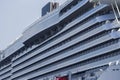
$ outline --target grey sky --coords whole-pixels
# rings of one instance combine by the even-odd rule
[[[37,19],[41,16],[41,10],[42,6],[44,6],[47,2],[52,1],[57,1],[61,3],[61,4],[65,2],[67,0],[0,0],[0,51],[2,48],[2,50],[4,49],[13,41],[19,36],[20,36],[22,32],[23,32],[26,27],[27,27]]]

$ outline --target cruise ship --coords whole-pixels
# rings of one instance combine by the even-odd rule
[[[7,48],[0,52],[0,80],[120,80],[120,20],[120,0],[68,0],[60,6],[59,7],[57,2],[51,2],[45,5],[42,9],[42,17],[29,26],[16,41],[7,47]]]

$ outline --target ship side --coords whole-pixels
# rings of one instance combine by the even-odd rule
[[[104,3],[98,1],[92,0],[69,0],[53,11],[47,14],[32,24],[23,32],[22,36],[0,53],[0,80],[97,80],[110,66],[110,62],[116,61],[120,59],[120,29],[119,17],[120,19],[119,10],[119,6],[115,6],[110,4]]]

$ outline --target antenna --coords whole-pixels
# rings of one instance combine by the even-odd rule
[[[117,22],[119,23],[119,21],[117,17],[117,15],[115,11],[115,9],[112,3],[111,2],[112,9],[113,11]]]
[[[115,4],[119,15],[120,18],[120,11],[117,3],[116,0],[115,0]]]

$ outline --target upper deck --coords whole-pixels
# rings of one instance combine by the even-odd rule
[[[75,15],[78,15],[77,12],[78,14],[77,10],[78,12],[79,7],[77,6],[85,6],[80,9],[84,9],[86,7],[92,6],[90,5],[93,3],[89,4],[88,4],[89,2],[94,2],[95,0],[69,0],[67,1],[62,5],[55,10],[51,12],[37,20],[26,29],[23,33],[21,37],[17,39],[14,43],[9,46],[4,50],[2,55],[4,55],[4,59],[5,58],[9,56],[22,48],[27,45],[27,47],[30,46],[26,44],[34,44],[30,42],[32,42],[35,41],[37,37],[42,37],[44,36],[40,36],[38,35],[43,35],[44,32],[44,34],[49,32],[46,31],[49,29],[50,31],[51,27],[59,26],[57,25],[60,24],[63,26],[62,24],[66,24],[65,20],[66,21],[69,20],[69,16],[71,16],[71,17]],[[114,1],[103,0],[99,0],[103,5],[104,4],[109,4],[110,6],[110,3],[114,3]],[[120,2],[119,0],[116,0],[117,4],[120,4],[119,2]],[[80,11],[82,12],[82,10],[79,10]],[[76,13],[73,12],[77,11],[76,12]],[[98,0],[96,0],[97,2]]]

